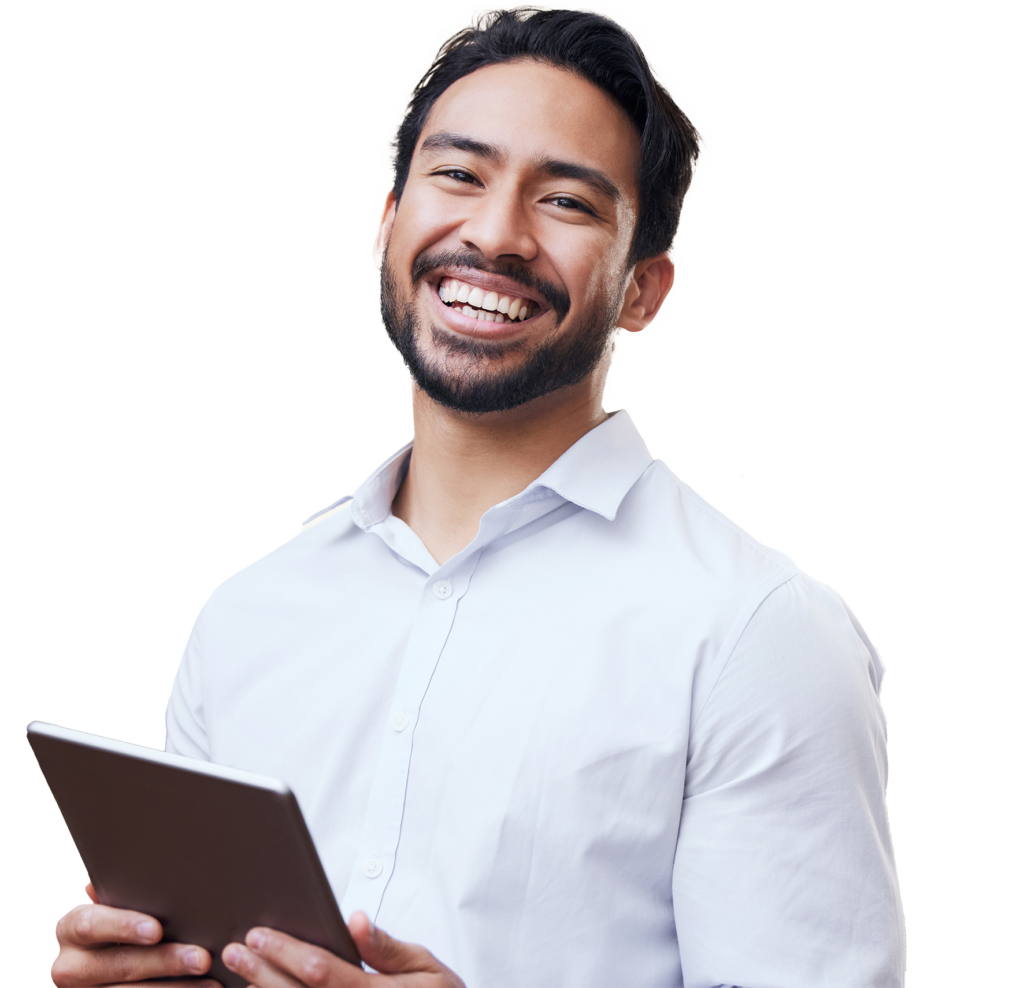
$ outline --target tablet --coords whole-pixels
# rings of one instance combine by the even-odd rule
[[[219,953],[230,941],[242,942],[250,927],[267,926],[320,946],[356,965],[360,962],[294,795],[278,780],[35,721],[28,726],[28,739],[85,864],[100,903],[150,914],[162,922],[165,940],[197,944],[209,950],[214,959],[210,975],[226,986],[246,986],[249,981],[225,969]]]

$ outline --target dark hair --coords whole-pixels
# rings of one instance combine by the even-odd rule
[[[618,102],[633,121],[640,137],[639,211],[630,254],[631,263],[669,250],[677,229],[683,198],[689,186],[698,152],[699,135],[681,110],[655,78],[636,40],[611,19],[587,12],[523,7],[492,11],[444,43],[431,67],[416,87],[395,141],[395,196],[400,197],[408,176],[412,156],[429,112],[440,95],[459,78],[487,65],[531,58],[571,72],[593,83]]]

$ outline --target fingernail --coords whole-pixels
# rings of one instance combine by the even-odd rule
[[[224,950],[222,956],[224,963],[230,967],[239,962],[241,956],[240,947],[234,944],[229,944]]]
[[[151,939],[157,936],[158,929],[156,923],[151,920],[144,920],[137,923],[135,929],[137,935],[143,939]]]
[[[203,959],[199,950],[194,948],[185,952],[183,960],[185,965],[191,972],[200,973],[204,967]]]
[[[265,935],[256,930],[251,930],[246,938],[249,946],[258,951],[263,948],[265,941]]]

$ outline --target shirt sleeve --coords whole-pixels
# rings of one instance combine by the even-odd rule
[[[207,761],[211,760],[204,718],[200,651],[203,617],[201,612],[188,642],[174,682],[166,713],[166,730],[165,751]]]
[[[884,800],[887,770],[885,723],[877,695],[883,669],[874,649],[838,595],[801,574],[774,590],[755,612],[723,666],[705,704],[694,715],[678,847],[673,876],[674,912],[686,988],[823,988],[896,988],[903,985],[904,955],[903,921]]]

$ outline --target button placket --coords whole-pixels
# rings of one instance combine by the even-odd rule
[[[360,847],[342,906],[343,914],[348,915],[356,909],[364,909],[372,919],[376,917],[395,863],[404,812],[415,725],[420,707],[457,615],[457,603],[467,591],[480,555],[479,551],[464,559],[454,571],[426,582],[403,659],[371,789]]]

